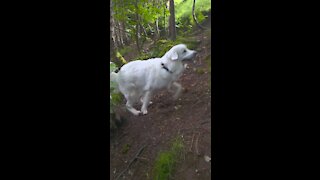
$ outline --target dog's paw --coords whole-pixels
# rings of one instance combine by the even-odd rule
[[[147,110],[143,110],[142,113],[144,115],[145,115],[149,112]]]
[[[142,112],[140,111],[134,111],[136,112],[131,112],[136,116],[137,116]]]

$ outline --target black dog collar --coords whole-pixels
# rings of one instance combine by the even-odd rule
[[[169,72],[170,73],[174,73],[168,69],[164,64],[165,63],[161,63],[162,68],[163,68]]]

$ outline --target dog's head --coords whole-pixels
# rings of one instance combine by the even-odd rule
[[[172,60],[173,61],[178,61],[189,60],[195,57],[195,56],[197,52],[193,50],[188,49],[185,44],[180,44],[171,48],[164,56],[168,59]]]

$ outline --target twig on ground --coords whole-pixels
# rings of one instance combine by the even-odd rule
[[[196,154],[199,155],[200,155],[198,148],[198,144],[199,138],[201,133],[199,133],[198,137],[195,143]]]
[[[200,95],[195,103],[192,103],[194,104],[190,107],[193,107],[197,105],[202,102],[201,100],[203,99],[200,99],[208,94],[203,93],[205,94]]]
[[[197,127],[195,127],[180,129],[183,131],[188,131],[193,130],[191,131],[196,130],[201,130],[202,132],[205,131],[207,132],[210,131],[200,126]]]
[[[148,145],[144,145],[144,146],[140,148],[140,149],[137,153],[132,159],[126,169],[123,170],[116,178],[116,180],[120,178],[124,172],[126,172],[130,167],[135,160],[139,158],[139,155],[142,153],[143,149]]]
[[[191,148],[190,146],[189,151],[192,151],[192,149],[194,137],[195,134],[193,133],[191,144]]]
[[[208,168],[203,168],[198,170],[198,172],[205,171],[210,169],[210,167],[206,167]]]
[[[204,121],[200,123],[202,125],[206,123],[209,123],[211,121]]]
[[[149,159],[144,157],[137,157],[137,159],[146,160],[144,161],[149,161]]]
[[[124,133],[120,135],[118,139],[120,140],[122,138],[129,133],[125,132]]]

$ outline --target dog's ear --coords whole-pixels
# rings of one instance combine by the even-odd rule
[[[178,60],[178,53],[175,51],[174,51],[169,54],[169,58],[172,60]]]

